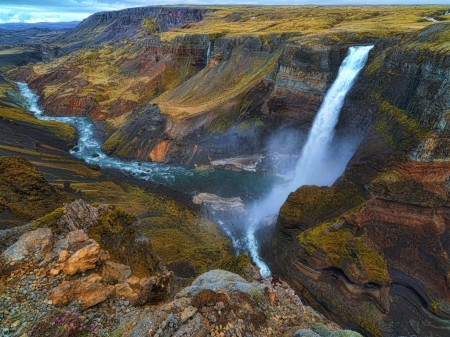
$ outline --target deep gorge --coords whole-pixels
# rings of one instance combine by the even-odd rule
[[[411,19],[392,25],[388,20],[384,30],[360,23],[357,8],[351,7],[348,13],[355,13],[355,19],[335,8],[316,16],[316,22],[323,15],[340,18],[333,27],[280,32],[259,33],[251,30],[253,22],[265,22],[263,10],[247,8],[220,15],[222,9],[189,8],[175,9],[149,7],[94,15],[60,37],[58,51],[51,61],[9,69],[6,73],[7,80],[25,82],[40,96],[38,104],[49,118],[89,118],[95,125],[103,144],[85,158],[91,165],[112,157],[110,166],[123,166],[138,177],[177,189],[191,197],[199,192],[213,193],[224,198],[241,197],[256,215],[249,218],[237,213],[208,215],[234,235],[234,241],[242,239],[248,232],[235,227],[237,223],[249,224],[265,215],[280,213],[255,227],[251,235],[258,243],[262,257],[272,272],[288,282],[306,302],[342,326],[369,336],[393,336],[408,335],[445,336],[450,328],[449,288],[450,163],[448,153],[450,97],[449,24],[445,22],[427,23]],[[351,47],[373,45],[367,61],[344,99],[336,125],[331,128],[334,135],[324,162],[313,173],[327,165],[336,170],[340,159],[345,158],[342,175],[325,183],[320,179],[313,185],[301,186],[289,173],[295,169],[315,119]],[[261,208],[260,197],[280,185],[291,189]],[[377,13],[367,8],[367,21],[376,22],[380,16],[390,18],[392,8],[380,7]],[[305,6],[304,21],[315,10]],[[229,32],[223,32],[220,19],[227,23]],[[76,155],[80,148],[72,144],[71,153]],[[346,20],[360,26],[345,26]],[[248,250],[245,242],[238,252]],[[431,8],[437,14],[446,10]],[[239,28],[249,33],[237,34]]]

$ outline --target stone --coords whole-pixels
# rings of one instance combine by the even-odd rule
[[[58,262],[60,262],[61,263],[66,261],[70,256],[71,255],[68,250],[63,249],[63,251],[62,249],[59,255]]]
[[[199,309],[195,308],[197,307],[189,306],[181,313],[181,323],[183,323],[193,316],[197,311]]]
[[[89,241],[89,238],[86,233],[82,230],[75,230],[68,233],[62,238],[56,241],[51,252],[54,257],[59,257],[62,250],[73,251],[78,250],[80,247],[85,246],[87,241]]]
[[[124,282],[132,275],[130,267],[122,264],[110,261],[106,261],[102,266],[102,276],[104,281],[112,284]]]
[[[26,260],[34,260],[41,261],[51,249],[54,241],[51,229],[47,228],[42,228],[26,233],[20,237],[18,241],[11,246],[0,255],[0,271],[10,270],[19,268]]]
[[[87,270],[92,269],[96,267],[96,263],[99,259],[100,252],[100,248],[99,244],[92,240],[88,240],[89,244],[86,246],[73,253],[71,257],[67,259],[65,263],[61,265],[62,272],[68,275],[73,275],[77,273],[84,272]]]
[[[52,289],[48,297],[56,306],[63,306],[75,300],[79,302],[83,310],[104,301],[113,295],[114,287],[96,282],[90,283],[79,280],[65,282],[57,287]]]
[[[322,336],[313,331],[309,329],[301,329],[297,331],[296,331],[293,337],[320,337]]]
[[[127,283],[120,283],[115,285],[115,296],[116,298],[120,298],[122,297],[132,305],[134,305],[138,302],[139,294],[139,293],[134,291]]]
[[[193,282],[191,286],[185,288],[179,292],[175,297],[178,298],[189,296],[194,296],[194,300],[199,303],[195,306],[200,307],[204,303],[210,302],[211,300],[215,302],[227,301],[236,294],[246,294],[248,297],[256,300],[256,297],[260,297],[258,300],[265,297],[266,285],[256,282],[250,283],[240,276],[236,274],[227,271],[216,269],[217,270],[212,270],[201,275]]]
[[[133,275],[131,276],[127,279],[127,283],[129,283],[131,285],[135,285],[139,283],[140,281],[141,280],[137,277]]]
[[[354,331],[348,330],[338,330],[333,332],[328,336],[331,337],[363,337],[362,335]]]
[[[10,328],[12,329],[16,329],[21,323],[21,322],[22,321],[18,320],[16,321],[12,324],[11,324]]]
[[[196,195],[192,199],[195,204],[203,205],[210,209],[214,212],[217,212],[223,215],[230,216],[234,216],[232,217],[243,215],[245,211],[245,205],[241,198],[237,197],[231,198],[223,198],[211,193],[200,193]]]
[[[55,276],[59,274],[61,270],[58,268],[52,268],[50,271],[50,275]]]
[[[99,282],[100,282],[104,279],[101,276],[96,273],[93,273],[88,276],[87,277],[86,282],[90,283]]]

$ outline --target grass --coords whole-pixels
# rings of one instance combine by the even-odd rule
[[[267,54],[263,53],[249,53],[244,51],[240,47],[234,51],[230,59],[213,68],[206,68],[181,85],[165,93],[154,101],[159,104],[163,112],[170,115],[174,118],[192,116],[214,109],[221,107],[223,112],[229,111],[226,107],[227,102],[233,101],[237,103],[245,93],[263,79],[266,74],[274,70],[280,53]],[[217,88],[221,88],[220,96],[217,93]]]
[[[432,16],[436,13],[443,14],[449,6],[269,6],[210,6],[216,11],[208,13],[205,19],[195,24],[189,29],[179,29],[166,32],[160,34],[163,40],[169,41],[179,34],[185,32],[211,35],[218,34],[230,36],[247,35],[265,35],[269,34],[279,36],[290,33],[294,36],[302,36],[310,34],[322,33],[327,30],[334,33],[343,30],[348,32],[359,33],[363,32],[373,36],[383,37],[406,32],[412,32],[433,24],[423,19],[424,16]]]
[[[392,148],[398,150],[402,153],[408,153],[413,147],[432,133],[429,127],[428,128],[420,125],[416,120],[408,116],[405,111],[390,104],[386,101],[382,100],[378,106],[380,113],[375,125],[375,131],[380,134],[385,142]]]
[[[53,121],[42,121],[35,118],[32,114],[21,109],[17,91],[13,84],[8,82],[4,82],[0,84],[0,118],[8,121],[12,123],[19,123],[21,122],[36,126],[47,131],[56,137],[68,143],[72,143],[76,140],[76,136],[74,128],[66,124]]]
[[[72,183],[71,187],[81,191],[87,200],[108,204],[113,204],[129,213],[137,214],[144,226],[144,233],[150,240],[156,253],[160,257],[163,264],[168,264],[175,262],[187,261],[194,265],[198,272],[206,271],[223,258],[230,257],[231,246],[229,240],[225,238],[216,225],[184,207],[176,201],[160,196],[146,192],[139,187],[112,181],[104,181],[96,183]]]

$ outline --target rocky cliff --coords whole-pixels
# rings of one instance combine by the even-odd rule
[[[449,325],[447,309],[449,299],[448,272],[449,208],[450,191],[448,185],[450,169],[444,149],[448,134],[445,117],[448,111],[449,91],[445,73],[448,61],[448,45],[442,42],[448,34],[448,24],[436,25],[404,39],[377,43],[375,51],[346,101],[341,116],[341,132],[351,132],[351,128],[363,131],[365,139],[349,164],[345,174],[331,187],[302,187],[290,195],[281,209],[272,244],[275,254],[266,253],[275,272],[287,276],[309,301],[328,313],[339,322],[372,336],[427,335],[443,336],[448,334]]]
[[[131,8],[117,11],[101,12],[90,16],[84,20],[77,26],[66,33],[57,40],[58,44],[63,45],[66,53],[85,46],[96,45],[106,42],[133,39],[139,34],[146,35],[171,29],[180,27],[185,24],[194,23],[202,20],[204,15],[212,11],[201,8],[176,7],[141,7],[137,8]]]
[[[171,291],[174,273],[160,264],[150,242],[141,236],[139,222],[125,211],[106,205],[94,207],[78,200],[47,216],[39,224],[31,223],[26,232],[7,247],[2,247],[0,251],[0,318],[3,335],[54,336],[96,336],[100,334],[119,334],[123,336],[218,336],[269,336],[273,335],[335,337],[341,336],[356,337],[362,336],[352,331],[340,330],[338,326],[322,317],[310,307],[304,306],[292,288],[278,278],[261,280],[257,272],[252,273],[257,279],[246,280],[241,276],[228,271],[216,269],[200,275],[190,286],[183,289],[174,296]],[[110,245],[104,239],[108,231],[122,237],[124,232],[132,239]],[[254,269],[243,256],[226,265],[236,270],[235,262],[242,266],[241,270]]]
[[[323,10],[306,7],[299,12],[292,8],[268,12],[254,7],[236,10],[220,9],[199,22],[205,12],[161,9],[161,18],[152,8],[94,15],[65,37],[68,49],[89,46],[48,64],[29,66],[10,72],[11,78],[25,80],[39,93],[45,112],[51,115],[85,115],[96,121],[105,136],[104,150],[122,157],[198,166],[215,162],[227,163],[229,157],[271,153],[271,136],[293,130],[296,136],[281,138],[275,150],[291,158],[299,153],[306,133],[351,44],[374,44],[369,60],[346,99],[336,131],[336,137],[352,137],[360,145],[342,177],[331,187],[303,186],[289,196],[282,208],[275,228],[264,244],[264,254],[274,272],[285,277],[308,302],[341,324],[371,336],[428,335],[448,335],[448,228],[449,222],[448,107],[449,23],[431,23],[423,19],[423,14],[446,21],[443,8],[402,8],[402,13],[392,15],[393,8],[352,8]],[[159,316],[141,324],[163,330],[174,320],[162,322]],[[163,240],[168,236],[162,220],[151,218],[146,224],[160,230]],[[178,243],[160,250],[170,258],[179,250]],[[202,317],[194,315],[196,328]]]

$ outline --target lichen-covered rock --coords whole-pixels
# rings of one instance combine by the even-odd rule
[[[321,337],[320,335],[309,329],[301,329],[297,331],[296,331],[293,337]]]
[[[68,304],[74,300],[81,301],[81,308],[84,309],[88,308],[104,301],[108,298],[113,295],[114,290],[114,286],[105,285],[99,282],[85,282],[80,280],[66,282],[51,290],[48,298],[57,306],[62,306]]]
[[[100,249],[100,245],[93,240],[89,240],[86,246],[78,250],[69,257],[60,267],[63,272],[68,275],[72,275],[78,273],[83,273],[87,270],[96,268],[96,264],[100,257],[101,250]]]
[[[356,332],[349,330],[338,330],[333,332],[328,336],[331,337],[362,337],[362,335]]]
[[[255,300],[263,296],[266,288],[263,284],[256,282],[250,283],[240,276],[236,274],[227,271],[216,269],[205,273],[200,276],[188,287],[179,292],[176,297],[178,298],[182,297],[199,295],[198,298],[202,303],[207,302],[206,298],[208,298],[210,293],[214,293],[213,297],[217,296],[227,300],[229,296],[238,293],[244,294]]]
[[[46,254],[48,254],[52,248],[54,241],[53,235],[50,229],[46,228],[42,228],[22,235],[19,240],[3,252],[0,257],[0,268],[2,273],[7,273],[12,269],[16,269],[18,268],[27,261],[34,261],[35,263],[39,262],[45,258]]]

